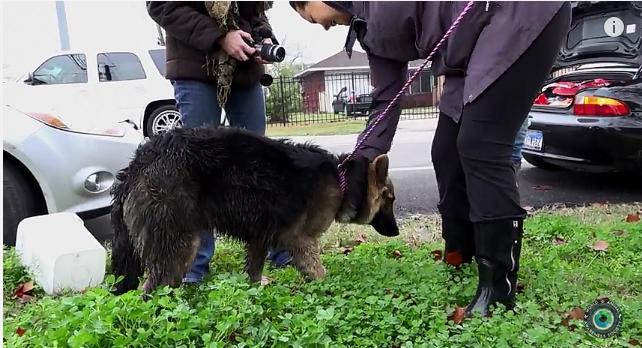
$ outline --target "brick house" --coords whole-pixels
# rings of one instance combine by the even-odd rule
[[[303,96],[304,110],[309,113],[318,112],[332,112],[332,101],[343,87],[347,89],[348,96],[353,96],[370,93],[372,89],[367,55],[362,52],[354,51],[350,60],[346,53],[341,51],[307,68],[294,76],[301,84]],[[437,80],[428,68],[412,84],[409,91],[402,102],[402,108],[424,107],[436,105],[440,96],[436,93],[437,85]],[[421,65],[422,61],[418,60],[409,63],[409,76]]]

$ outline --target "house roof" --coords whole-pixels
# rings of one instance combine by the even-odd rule
[[[355,51],[354,50],[350,59],[344,51],[340,51],[337,53],[328,57],[300,72],[294,76],[295,78],[299,77],[303,77],[311,73],[321,71],[334,71],[369,70],[369,64],[366,52]],[[417,60],[409,62],[409,67],[412,69],[420,66],[423,62],[423,60]]]

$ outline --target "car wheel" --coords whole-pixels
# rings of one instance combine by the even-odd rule
[[[560,169],[560,167],[545,161],[541,158],[537,156],[529,154],[523,153],[523,157],[527,162],[536,167],[547,170],[556,170]]]
[[[166,132],[174,128],[178,128],[182,127],[181,116],[177,108],[173,105],[163,105],[153,110],[148,119],[146,125],[146,134],[150,137]]]
[[[18,224],[24,219],[33,216],[44,214],[46,213],[35,190],[27,179],[18,169],[15,165],[5,160],[3,163],[3,241],[4,245],[14,246],[15,244]]]

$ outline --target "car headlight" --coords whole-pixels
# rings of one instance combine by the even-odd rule
[[[84,130],[75,129],[71,128],[67,125],[57,116],[45,113],[26,113],[27,115],[36,120],[43,123],[48,126],[61,130],[78,133],[85,134],[99,135],[103,136],[122,137],[124,136],[126,132],[125,127],[121,124],[116,124],[112,126],[103,128]]]

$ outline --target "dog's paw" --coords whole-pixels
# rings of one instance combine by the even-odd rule
[[[326,275],[326,270],[324,266],[320,265],[312,269],[305,271],[305,279],[309,281],[318,280],[324,278]]]

